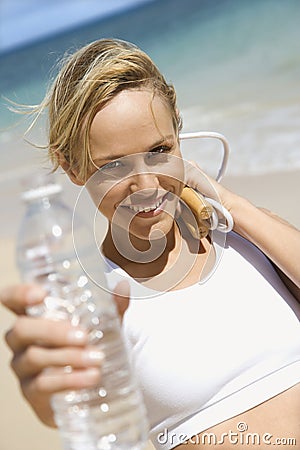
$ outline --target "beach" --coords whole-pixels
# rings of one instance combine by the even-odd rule
[[[300,211],[298,206],[298,202],[300,183],[300,170],[294,170],[296,171],[269,173],[250,176],[225,176],[221,183],[226,187],[236,193],[248,199],[257,206],[269,209],[276,214],[280,216],[298,228],[300,228]]]
[[[10,353],[2,339],[0,349],[1,366],[0,370],[1,374],[0,397],[5,408],[5,414],[2,414],[1,425],[1,450],[41,450],[41,442],[43,450],[59,450],[61,446],[57,431],[49,428],[40,423],[22,397],[20,393],[17,381],[9,366]],[[299,188],[300,171],[295,171],[253,176],[225,177],[222,184],[237,193],[244,196],[254,203],[272,210],[286,219],[295,226],[300,227],[300,211],[297,205],[297,195]],[[14,254],[15,248],[15,236],[8,236],[0,239],[1,251],[0,267],[1,275],[1,287],[18,282],[19,276],[15,264]],[[1,307],[0,322],[1,336],[14,320],[14,316]],[[72,185],[66,184],[67,197],[71,198],[74,194]],[[150,443],[147,450],[154,447]],[[18,199],[14,198],[17,205]]]

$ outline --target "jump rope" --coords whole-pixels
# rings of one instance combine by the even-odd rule
[[[233,228],[234,224],[233,217],[227,209],[217,201],[200,193],[195,189],[188,186],[185,186],[180,197],[184,204],[181,213],[181,215],[187,227],[192,235],[196,238],[202,239],[208,235],[210,231],[217,230],[223,233],[229,233]],[[214,132],[196,132],[192,133],[180,133],[180,140],[200,138],[215,138],[220,140],[223,145],[223,156],[221,165],[216,178],[216,181],[220,181],[226,170],[229,154],[229,145],[227,140],[222,134]],[[195,220],[191,224],[190,215],[191,211]]]

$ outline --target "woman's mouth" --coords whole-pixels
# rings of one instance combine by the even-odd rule
[[[152,204],[142,204],[122,205],[131,210],[136,216],[141,217],[148,218],[153,217],[163,212],[164,208],[165,205],[168,199],[168,191],[166,194],[152,202]]]

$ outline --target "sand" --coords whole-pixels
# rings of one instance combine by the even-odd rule
[[[299,205],[300,183],[300,169],[293,171],[281,173],[274,173],[252,176],[223,177],[222,184],[238,194],[247,198],[253,203],[258,206],[267,208],[284,218],[298,228],[300,228],[300,210]]]
[[[0,434],[0,450],[57,450],[61,449],[60,439],[56,430],[52,430],[40,423],[21,396],[16,378],[9,367],[10,354],[2,338],[0,344],[0,356],[1,360],[0,371],[0,396],[2,408]],[[228,177],[223,180],[223,184],[238,193],[246,197],[257,205],[266,207],[281,215],[300,229],[299,189],[300,185],[300,170],[295,172],[271,174],[258,176],[240,177]],[[6,233],[1,233],[0,240],[1,255],[0,266],[1,279],[0,288],[7,285],[18,281],[18,275],[14,260],[14,237],[7,230],[7,223],[2,223]],[[2,336],[14,320],[13,315],[1,307],[0,322],[0,331]],[[16,227],[14,223],[12,229],[14,233]],[[148,449],[154,448],[149,444]]]

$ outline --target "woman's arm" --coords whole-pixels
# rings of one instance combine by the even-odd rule
[[[297,298],[300,299],[300,231],[284,220],[266,209],[258,208],[244,198],[223,191],[227,198],[226,203],[230,205],[229,208],[234,220],[234,230],[257,246],[272,262],[276,267],[279,274],[285,283]]]
[[[207,196],[214,198],[222,203],[225,208],[230,212],[234,220],[234,230],[258,247],[272,262],[278,269],[282,277],[285,284],[289,283],[289,287],[299,300],[300,298],[300,231],[276,215],[264,209],[258,208],[246,199],[232,192],[203,173],[194,163],[188,165],[185,183]]]

